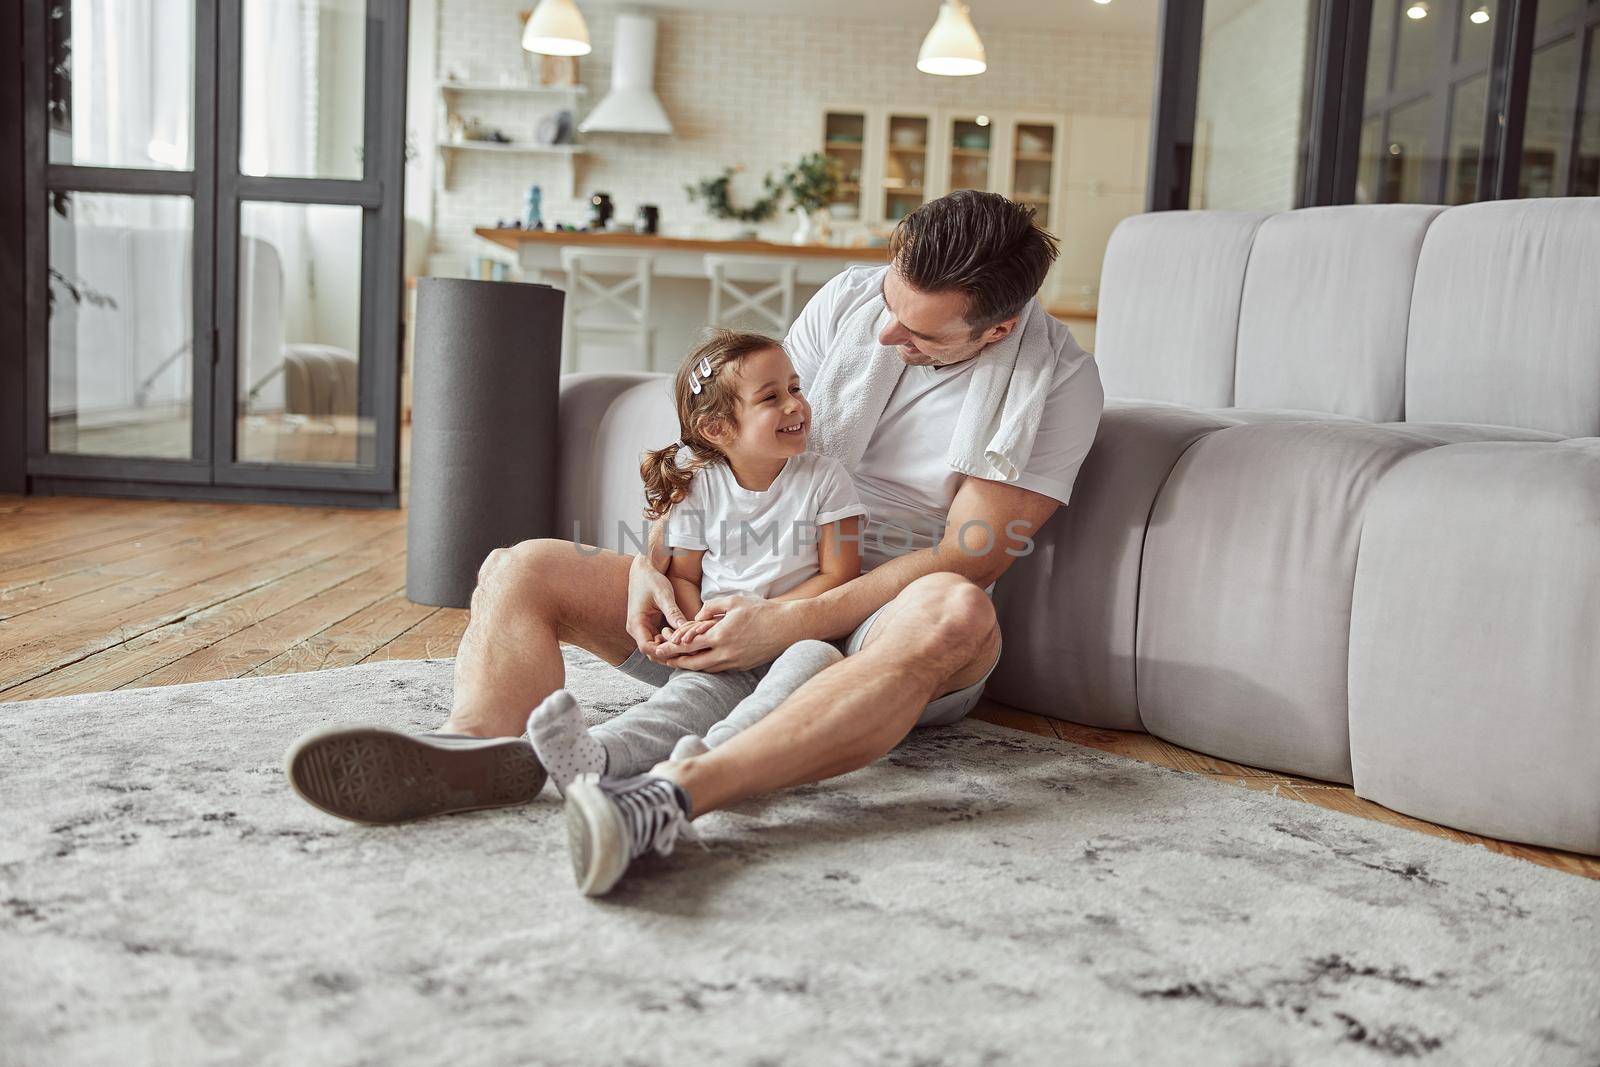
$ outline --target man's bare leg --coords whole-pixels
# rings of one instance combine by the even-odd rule
[[[635,647],[624,631],[630,558],[616,553],[585,550],[562,540],[535,540],[493,552],[481,568],[470,623],[458,650],[454,709],[442,733],[418,735],[386,728],[345,724],[313,731],[297,740],[286,755],[285,772],[292,787],[305,800],[329,814],[359,822],[385,824],[434,815],[529,802],[537,796],[547,777],[531,746],[520,737],[531,708],[563,684],[564,670],[559,644],[574,643],[614,663],[621,663]]]
[[[596,551],[559,540],[538,538],[492,552],[482,565],[472,598],[470,622],[457,650],[453,707],[444,731],[481,737],[520,736],[532,708],[565,683],[560,643],[576,644],[615,665],[625,660],[636,647],[625,631],[630,556],[608,551]]]
[[[866,766],[887,753],[909,734],[930,699],[975,683],[989,670],[999,652],[999,634],[992,605],[980,587],[952,573],[926,575],[906,587],[874,626],[862,651],[812,678],[766,718],[710,753],[670,765],[671,775],[688,796],[696,816],[766,792],[837,776]]]

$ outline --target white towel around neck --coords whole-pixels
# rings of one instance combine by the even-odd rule
[[[1087,357],[1064,325],[1052,318],[1034,298],[1024,308],[1013,332],[979,352],[946,459],[952,470],[986,479],[1014,483],[1026,468],[1047,398],[1063,360],[1073,367]],[[814,420],[810,447],[855,471],[906,365],[895,348],[880,345],[877,339],[886,321],[887,309],[880,294],[849,313],[841,322],[833,351],[827,355],[808,389],[814,408],[820,407],[826,416]]]

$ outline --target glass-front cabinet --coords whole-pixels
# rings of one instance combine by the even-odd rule
[[[822,153],[833,163],[840,178],[840,184],[828,207],[829,214],[836,220],[843,222],[857,221],[863,217],[863,198],[866,151],[867,115],[866,110],[830,109],[824,112]]]
[[[998,169],[995,165],[995,127],[992,117],[986,114],[965,114],[948,117],[946,125],[949,131],[948,146],[947,191],[966,189],[1003,191],[995,188],[995,178]]]
[[[1049,227],[1054,225],[1058,216],[1057,207],[1063,169],[1063,124],[1059,119],[1044,117],[1017,117],[1008,121],[1008,164],[1005,190],[1011,198],[1035,208],[1039,218]]]
[[[967,188],[998,192],[1035,207],[1046,225],[1058,224],[1065,185],[1068,116],[973,110],[919,110],[913,107],[839,106],[824,110],[822,125],[822,153],[835,163],[842,183],[828,210],[836,232],[853,224],[884,231],[923,203],[957,189]]]
[[[924,202],[929,185],[932,118],[929,114],[910,114],[893,112],[886,115],[884,161],[880,183],[883,195],[882,217],[885,222],[896,222]]]

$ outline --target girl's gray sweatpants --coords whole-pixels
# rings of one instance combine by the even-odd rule
[[[814,639],[797,642],[772,662],[753,669],[709,673],[676,669],[655,663],[636,652],[623,667],[631,676],[659,687],[646,700],[590,730],[590,735],[602,744],[607,754],[606,774],[611,777],[641,774],[668,758],[679,739],[690,734],[704,738],[708,746],[716,747],[767,715],[812,676],[841,659],[843,654],[832,644]]]

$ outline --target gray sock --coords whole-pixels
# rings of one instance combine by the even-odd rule
[[[538,758],[560,794],[564,796],[566,788],[578,775],[588,773],[603,774],[607,763],[605,750],[597,740],[590,736],[575,698],[566,689],[559,689],[546,698],[530,715],[526,732]]]
[[[705,736],[705,743],[710,749],[720,745],[768,715],[808,680],[845,657],[834,645],[824,641],[808,639],[796,643],[777,658],[751,694],[740,702],[729,715],[710,729]]]

